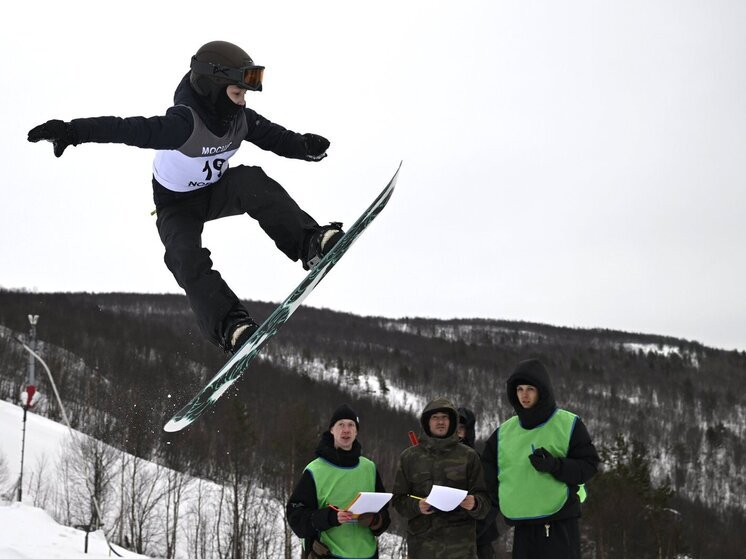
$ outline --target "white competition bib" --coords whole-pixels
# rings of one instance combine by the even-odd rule
[[[187,192],[206,187],[218,181],[229,168],[228,159],[235,154],[248,129],[243,111],[238,115],[225,135],[218,137],[211,132],[191,107],[187,107],[192,114],[194,123],[193,131],[188,140],[176,150],[158,150],[153,163],[153,174],[158,183],[172,191]]]

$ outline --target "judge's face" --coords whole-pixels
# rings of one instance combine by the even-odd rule
[[[516,389],[518,401],[524,409],[530,409],[538,402],[539,396],[537,388],[531,385],[518,385]]]
[[[355,422],[349,419],[342,419],[335,423],[330,430],[331,434],[333,435],[335,448],[339,448],[347,451],[351,450],[357,434],[357,430]]]
[[[450,424],[450,419],[447,413],[438,412],[431,415],[429,419],[429,425],[430,433],[435,437],[445,437],[448,432]]]

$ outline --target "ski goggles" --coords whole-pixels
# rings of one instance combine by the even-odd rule
[[[190,69],[199,74],[205,75],[213,79],[219,78],[224,79],[233,84],[245,89],[253,91],[262,91],[262,84],[263,74],[265,67],[263,66],[252,65],[239,68],[233,68],[217,64],[199,61],[192,57]]]

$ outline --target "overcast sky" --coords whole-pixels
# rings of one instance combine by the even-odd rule
[[[313,2],[42,2],[17,4],[3,19],[1,88],[3,180],[0,210],[0,287],[37,290],[181,292],[165,266],[153,216],[150,180],[153,152],[121,145],[83,144],[54,159],[50,143],[27,144],[27,130],[49,119],[109,115],[163,115],[193,53],[205,42],[221,39],[240,44],[265,70],[264,92],[247,94],[248,104],[264,116],[295,131],[320,133],[332,140],[328,158],[319,164],[284,159],[245,143],[230,164],[259,164],[320,222],[342,220],[349,226],[404,160],[397,190],[388,207],[306,302],[311,305],[367,315],[514,319],[577,327],[598,327],[682,337],[717,347],[746,350],[746,214],[746,4],[740,0],[514,1],[381,1],[366,3],[337,0]],[[286,259],[249,217],[239,216],[208,224],[204,237],[217,267],[240,298],[281,301],[303,277],[302,267]]]

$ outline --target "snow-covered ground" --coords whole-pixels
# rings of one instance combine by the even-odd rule
[[[27,415],[23,476],[23,503],[29,507],[40,506],[46,510],[31,518],[41,522],[54,522],[53,518],[60,519],[65,507],[59,505],[65,494],[70,492],[70,485],[64,488],[65,479],[59,475],[66,471],[71,449],[79,448],[81,441],[89,440],[87,436],[29,411]],[[17,482],[20,474],[23,418],[23,410],[18,406],[0,400],[0,455],[4,464],[0,473],[0,497],[14,502],[17,498]],[[152,497],[163,493],[174,472],[162,466],[139,459],[112,449],[127,465],[124,476],[132,475],[134,462],[138,463],[137,472],[144,494],[137,497],[140,501],[137,506],[153,507],[156,512],[148,519],[153,527],[151,533],[161,534],[151,538],[150,545],[155,549],[162,547],[165,528],[162,519],[165,515],[166,499]],[[185,490],[182,506],[185,515],[182,521],[183,533],[188,534],[195,522],[205,522],[205,516],[217,517],[225,505],[225,499],[221,495],[221,485],[191,478],[184,478]],[[249,500],[252,516],[260,519],[267,531],[282,535],[284,527],[283,507],[265,489],[252,484]],[[188,557],[188,536],[182,536],[177,542],[177,558]],[[115,514],[122,513],[115,504],[103,512],[105,522],[112,526]],[[201,518],[189,513],[195,499],[202,503]],[[8,527],[0,521],[0,544],[5,545]],[[112,502],[119,502],[121,487],[112,482],[111,489],[115,497]],[[74,530],[60,527],[64,538],[73,539]],[[82,480],[77,478],[73,483],[80,492]],[[34,553],[18,557],[43,557],[46,555]],[[225,531],[225,524],[214,526],[214,530]],[[79,548],[83,550],[83,539],[79,539]],[[26,543],[35,541],[31,537]],[[0,552],[0,559],[6,558]],[[294,547],[300,543],[296,539]],[[66,523],[74,525],[75,521]]]
[[[24,470],[27,474],[36,468],[42,461],[46,461],[52,469],[58,463],[61,451],[70,439],[69,431],[65,426],[38,415],[30,411],[27,415],[26,426],[26,441],[24,461]],[[17,480],[20,472],[23,425],[23,411],[21,407],[0,400],[0,451],[5,459],[9,481],[13,483]],[[0,487],[0,494],[6,488]]]
[[[0,502],[0,559],[107,559],[115,556],[111,554],[100,531],[89,534],[88,553],[84,554],[85,544],[85,532],[58,524],[44,510],[20,503]],[[146,557],[123,550],[115,545],[116,550],[121,556],[129,559]],[[4,449],[7,441],[2,439]]]
[[[0,559],[61,559],[111,557],[102,532],[89,533],[88,554],[84,554],[85,532],[58,524],[46,511],[32,506],[33,494],[26,490],[29,481],[42,463],[46,463],[48,471],[53,471],[59,462],[62,451],[69,442],[71,435],[65,426],[29,412],[26,423],[26,443],[24,459],[24,503],[0,501]],[[20,473],[23,423],[23,408],[0,400],[0,451],[5,465],[6,483],[0,487],[0,494],[15,500],[18,496],[14,490],[11,495],[10,489],[17,481]],[[125,558],[144,557],[116,547],[118,553]],[[4,477],[0,471],[0,480]]]

